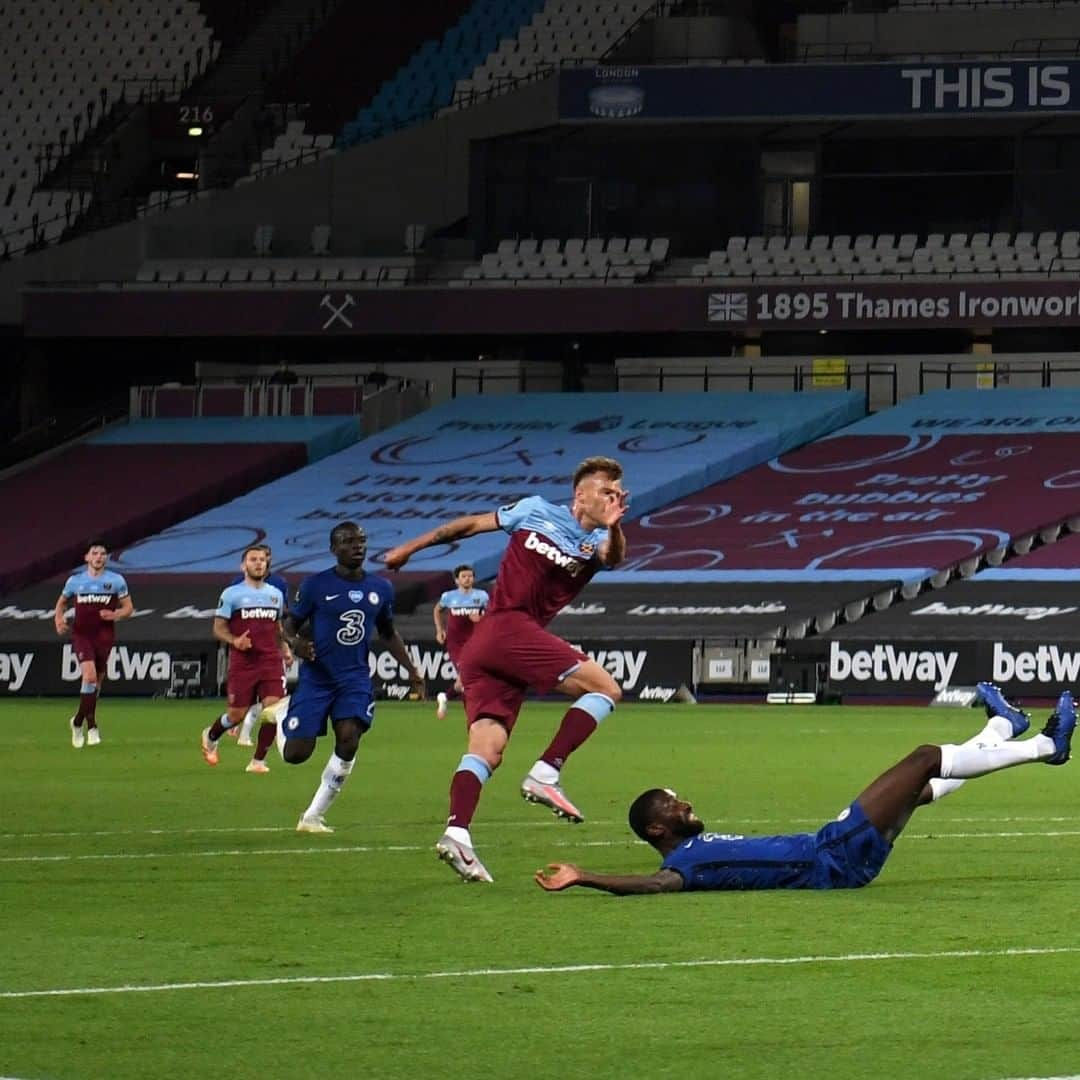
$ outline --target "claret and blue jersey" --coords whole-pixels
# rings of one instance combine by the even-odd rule
[[[215,616],[227,621],[232,635],[248,634],[253,645],[250,651],[242,653],[230,649],[230,664],[238,663],[251,665],[271,656],[280,662],[279,653],[278,624],[283,616],[285,607],[285,597],[279,589],[269,584],[250,585],[242,578],[240,583],[227,586],[221,594]]]
[[[265,584],[272,586],[280,591],[286,602],[286,608],[288,603],[289,589],[287,581],[280,575],[272,573],[265,578]],[[244,584],[246,578],[244,574],[240,573],[231,580],[229,584],[234,585]]]
[[[482,612],[487,608],[489,601],[489,595],[485,590],[474,588],[466,592],[460,589],[456,588],[442,593],[439,600],[439,605],[448,612],[449,616],[458,617],[467,616],[472,613]]]
[[[511,538],[501,562],[489,614],[504,610],[526,611],[544,626],[580,592],[600,567],[598,552],[609,535],[607,528],[585,529],[566,506],[560,506],[538,496],[529,496],[496,511],[498,524]]]
[[[100,620],[99,611],[103,608],[116,609],[118,600],[129,595],[127,583],[121,574],[107,569],[96,575],[85,569],[68,576],[61,594],[74,603],[75,619],[74,628],[76,633],[91,633],[100,629],[112,632],[112,624]]]

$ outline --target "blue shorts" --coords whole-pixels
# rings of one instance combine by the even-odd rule
[[[373,722],[375,705],[371,687],[339,685],[305,680],[302,675],[296,690],[291,698],[283,730],[286,738],[307,738],[327,735],[327,720],[357,719],[365,732]]]
[[[815,855],[812,887],[820,889],[857,888],[868,884],[879,874],[893,847],[868,819],[856,800],[834,821],[823,826],[815,835]]]

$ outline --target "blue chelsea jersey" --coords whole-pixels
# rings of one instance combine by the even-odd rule
[[[356,581],[343,578],[332,568],[311,576],[303,581],[289,612],[299,624],[310,620],[310,635],[314,644],[316,659],[303,668],[321,680],[339,684],[343,681],[358,680],[370,686],[369,647],[373,634],[393,632],[393,586],[385,579],[368,574]]]
[[[814,833],[773,836],[742,836],[705,832],[683,842],[663,859],[663,868],[677,871],[683,878],[685,891],[710,890],[746,890],[814,887],[816,846]]]

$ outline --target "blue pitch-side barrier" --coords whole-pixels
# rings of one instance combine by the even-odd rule
[[[372,557],[403,540],[461,514],[489,511],[525,495],[538,494],[559,502],[569,502],[571,473],[582,458],[603,453],[622,461],[635,517],[753,466],[858,419],[865,412],[862,394],[843,391],[812,393],[693,394],[537,394],[458,398],[234,501],[127,548],[113,558],[117,570],[135,572],[234,572],[242,546],[265,536],[273,546],[277,571],[310,572],[328,565],[328,533],[335,522],[352,519],[365,525]],[[466,558],[483,578],[494,573],[506,539],[501,532],[423,551],[408,564],[411,571],[448,570]]]
[[[109,428],[91,438],[89,442],[96,444],[125,444],[160,445],[164,444],[301,443],[307,447],[309,464],[339,452],[356,443],[360,433],[360,418],[352,416],[326,416],[322,417],[220,417],[177,419],[172,418],[139,420]]]

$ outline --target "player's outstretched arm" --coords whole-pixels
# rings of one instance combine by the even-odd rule
[[[411,556],[423,549],[484,533],[499,530],[497,514],[493,511],[480,514],[464,515],[393,548],[384,554],[383,561],[389,569],[396,570],[405,565]]]
[[[611,875],[588,872],[573,864],[565,863],[554,863],[535,872],[534,879],[545,891],[560,891],[573,886],[582,886],[609,892],[615,895],[641,895],[681,891],[683,884],[682,876],[671,870],[662,869],[651,875]]]

